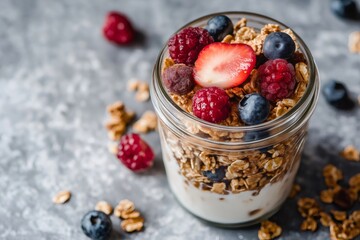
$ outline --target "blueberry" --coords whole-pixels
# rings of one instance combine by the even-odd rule
[[[96,211],[94,210],[89,212],[82,218],[81,223],[81,227],[85,235],[94,240],[105,240],[109,239],[110,236],[112,231],[112,223],[109,217],[104,213],[100,211]]]
[[[352,19],[357,18],[359,13],[358,12],[356,2],[353,0],[333,0],[331,3],[331,9],[333,13],[340,17],[345,18]]]
[[[354,107],[354,103],[350,98],[348,94],[348,91],[345,85],[339,82],[332,80],[324,84],[322,92],[327,102],[331,105],[337,108],[347,110],[345,109],[350,109]]]
[[[264,139],[270,136],[269,132],[267,131],[253,131],[251,132],[246,132],[246,133],[243,140],[246,142],[250,142],[259,140]],[[262,152],[263,153],[265,153],[273,147],[271,146],[267,146],[269,147],[265,147],[258,150]]]
[[[266,37],[266,38],[264,42],[263,49],[264,55],[269,59],[276,59],[280,58],[282,59],[286,59],[290,58],[293,54],[295,50],[296,47],[294,42],[292,38],[287,34],[282,32],[275,32],[270,34]]]
[[[214,182],[221,182],[225,176],[225,168],[226,167],[222,166],[216,169],[215,168],[215,173],[210,170],[208,171],[202,171],[203,175],[209,179]]]
[[[239,112],[240,117],[245,124],[250,125],[260,124],[266,120],[269,114],[270,110],[270,105],[268,101],[262,96],[259,94],[255,93],[253,94],[249,94],[244,96],[244,98],[240,101],[238,106]]]
[[[220,42],[224,39],[226,35],[231,34],[232,34],[233,30],[233,24],[231,20],[231,19],[224,15],[217,15],[212,18],[207,22],[207,26],[205,27],[216,42]]]

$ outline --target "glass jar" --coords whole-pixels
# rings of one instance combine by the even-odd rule
[[[285,114],[272,120],[258,125],[233,127],[215,124],[204,121],[186,112],[173,101],[162,84],[162,79],[161,75],[165,59],[169,56],[167,46],[163,48],[158,58],[154,69],[151,90],[151,98],[158,117],[163,159],[170,188],[182,206],[199,218],[211,223],[226,227],[236,227],[252,225],[272,215],[277,212],[290,193],[299,165],[308,126],[308,121],[316,105],[319,91],[319,82],[317,69],[310,51],[300,37],[294,33],[297,38],[299,49],[303,54],[308,67],[308,84],[304,94],[295,106]],[[204,27],[210,18],[219,14],[227,15],[235,23],[242,18],[247,18],[247,25],[259,30],[266,24],[270,23],[277,24],[283,29],[288,27],[273,19],[256,14],[243,12],[223,12],[202,17],[186,25],[182,29],[191,26],[197,26]]]

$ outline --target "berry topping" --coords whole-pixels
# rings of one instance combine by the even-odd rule
[[[352,100],[350,98],[348,94],[348,91],[345,85],[339,82],[332,80],[331,80],[324,85],[322,91],[325,98],[328,103],[337,108],[342,109],[349,109],[353,108],[354,104]]]
[[[94,240],[105,240],[109,239],[110,236],[112,231],[112,223],[110,218],[104,213],[100,211],[96,211],[94,210],[85,214],[81,221],[81,227],[85,235]]]
[[[208,88],[204,88],[197,91],[194,96],[193,99],[192,107],[194,115],[199,118],[209,122],[216,123],[226,119],[230,112],[230,105],[229,98],[225,91],[219,88],[215,87],[210,87]]]
[[[350,19],[355,19],[359,17],[359,14],[356,3],[354,0],[333,0],[331,3],[331,9],[333,13],[340,17]]]
[[[182,30],[178,33],[172,37],[170,39],[168,43],[169,52],[172,59],[177,63],[182,63],[188,65],[193,65],[198,56],[199,52],[207,45],[214,41],[207,30],[199,27],[189,27]]]
[[[103,33],[106,39],[111,42],[121,45],[123,45],[128,44],[132,42],[135,36],[135,31],[127,17],[121,13],[112,11],[113,12],[109,12],[106,18],[103,28]]]
[[[163,81],[165,86],[170,92],[182,95],[189,93],[194,87],[195,85],[193,74],[193,68],[185,65],[183,64],[176,64],[174,65],[169,67],[164,70],[163,75]]]
[[[153,165],[154,158],[154,154],[152,150],[146,142],[137,134],[131,133],[133,134],[128,134],[123,136],[120,140],[117,157],[126,167],[135,172],[143,171],[149,168]]]
[[[260,124],[266,120],[270,112],[270,105],[268,101],[262,96],[259,94],[255,93],[253,94],[249,94],[244,96],[244,97],[239,103],[239,113],[240,117],[245,124],[250,125]]]
[[[277,59],[273,60],[269,60],[264,64],[260,66],[258,70],[259,74],[260,82],[260,87],[261,95],[270,101],[276,101],[285,98],[289,97],[294,91],[296,84],[295,71],[293,65],[282,59]]]
[[[286,59],[290,58],[293,54],[295,50],[296,47],[294,42],[292,38],[287,34],[282,32],[274,32],[269,34],[266,38],[264,42],[263,49],[264,55],[269,59],[275,59],[279,58]]]
[[[256,63],[256,55],[252,48],[245,44],[212,43],[204,48],[200,53],[198,58],[195,63],[194,76],[196,83],[204,87],[211,87],[213,86],[225,89],[237,86],[244,82],[250,74]]]
[[[222,182],[225,177],[225,171],[226,167],[222,166],[221,166],[213,171],[209,170],[208,171],[204,171],[202,172],[204,176],[208,178],[210,180],[214,182]]]
[[[231,20],[231,19],[226,16],[222,15],[217,15],[210,19],[207,23],[207,24],[206,28],[210,34],[216,42],[221,42],[224,38],[227,35],[232,33],[233,31],[233,24]]]

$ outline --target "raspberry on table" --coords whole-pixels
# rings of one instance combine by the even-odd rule
[[[204,88],[197,91],[194,96],[192,106],[193,112],[195,116],[208,122],[217,123],[227,118],[230,112],[230,105],[229,98],[225,91],[217,87],[207,87],[209,88]]]
[[[103,34],[106,39],[111,42],[121,45],[129,44],[133,41],[135,36],[135,32],[133,27],[131,23],[126,16],[118,12],[112,11],[107,14],[105,22],[103,28]]]
[[[296,84],[295,71],[293,65],[289,63],[283,59],[275,59],[273,60],[268,60],[267,62],[260,66],[258,70],[259,74],[260,91],[261,95],[270,101],[274,102],[291,96],[294,91]]]
[[[185,65],[183,64],[176,64],[174,65],[169,67],[165,69],[162,77],[165,86],[170,92],[175,93],[181,95],[187,94],[188,93],[194,88],[195,84],[193,73],[193,68]]]
[[[141,138],[138,134],[131,133],[123,136],[120,140],[117,157],[127,168],[135,172],[143,171],[149,168],[153,165],[154,159],[154,155],[153,151],[147,143],[143,140]]]
[[[212,38],[207,30],[199,27],[189,27],[182,30],[174,36],[169,39],[168,45],[170,56],[176,63],[182,63],[188,65],[193,65],[198,56],[199,52],[207,45],[214,42],[213,38]]]

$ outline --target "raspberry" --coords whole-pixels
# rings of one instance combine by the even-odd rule
[[[208,87],[210,88],[205,88],[198,90],[195,94],[193,98],[192,109],[195,116],[209,122],[216,123],[226,119],[230,112],[230,105],[229,98],[225,91],[217,87]]]
[[[135,32],[132,26],[132,25],[125,15],[122,14],[118,12],[113,11],[108,13],[103,27],[103,34],[106,39],[111,42],[121,45],[128,44],[132,42],[135,36]]]
[[[194,88],[195,84],[193,75],[193,71],[192,67],[187,66],[183,64],[176,64],[172,66],[167,68],[166,68],[163,74],[163,80],[164,84],[169,91],[180,95],[186,94],[188,93]]]
[[[184,29],[175,35],[169,40],[168,45],[170,55],[173,60],[177,63],[182,63],[188,65],[193,65],[197,58],[200,51],[207,45],[214,42],[213,38],[212,38],[207,30],[199,27],[189,27]]]
[[[269,60],[262,65],[258,69],[260,81],[260,89],[261,95],[270,101],[276,101],[285,98],[289,97],[294,91],[296,84],[295,73],[293,65],[289,63],[283,59],[276,59],[274,60]]]
[[[137,134],[130,134],[124,135],[121,139],[119,144],[117,157],[126,167],[135,172],[138,172],[147,169],[153,165],[154,158],[154,154],[152,150],[146,142]]]

